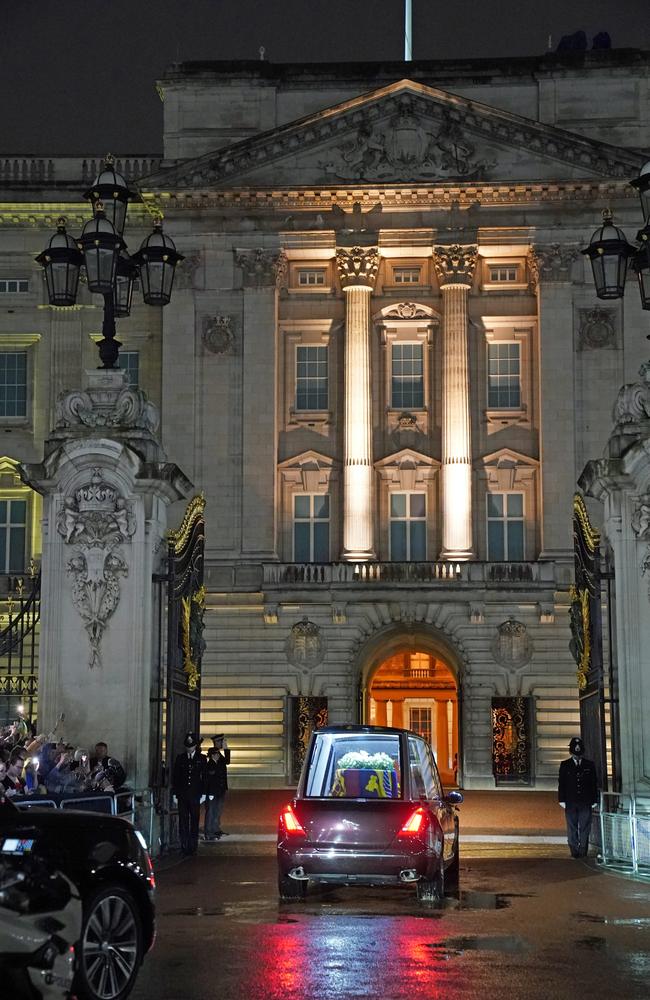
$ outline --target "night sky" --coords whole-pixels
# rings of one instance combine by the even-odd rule
[[[171,62],[198,59],[257,59],[262,44],[270,62],[400,60],[403,53],[403,0],[154,0],[0,0],[0,154],[98,155],[110,149],[117,154],[158,154],[162,147],[162,108],[154,84]],[[584,29],[590,47],[594,33],[608,31],[616,48],[650,48],[650,18],[647,0],[499,0],[414,0],[414,59],[528,56],[541,55],[547,50],[549,34],[555,49],[560,37]]]

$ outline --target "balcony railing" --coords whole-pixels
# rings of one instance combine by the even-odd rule
[[[467,584],[490,586],[525,584],[555,584],[554,564],[533,562],[449,562],[445,561],[427,562],[393,562],[369,561],[362,562],[304,563],[265,563],[263,581],[265,587],[308,586],[398,586],[402,585],[419,586],[425,585],[444,586]]]

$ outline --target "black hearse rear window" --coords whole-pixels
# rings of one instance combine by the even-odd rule
[[[310,761],[305,793],[307,797],[329,798],[398,799],[402,797],[402,768],[399,736],[395,734],[335,733],[317,733]]]

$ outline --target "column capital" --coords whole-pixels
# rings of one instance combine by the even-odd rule
[[[336,252],[336,260],[341,284],[344,289],[348,287],[365,287],[373,290],[379,266],[379,253],[377,247],[362,247],[356,246],[348,249],[338,248]]]
[[[478,247],[474,245],[463,246],[458,244],[453,244],[446,246],[441,245],[433,247],[433,259],[436,272],[441,288],[452,285],[471,285],[478,256]]]
[[[242,271],[244,288],[279,287],[285,277],[287,266],[287,258],[282,250],[255,248],[256,249],[235,250],[235,263]]]
[[[565,245],[557,243],[551,244],[537,244],[531,247],[528,257],[528,264],[533,286],[537,285],[539,281],[571,282],[571,272],[574,261],[578,259],[581,249],[576,245]]]

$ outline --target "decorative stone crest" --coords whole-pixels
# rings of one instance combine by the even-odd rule
[[[493,640],[491,646],[492,653],[496,662],[508,669],[516,670],[524,666],[530,661],[533,651],[533,646],[525,624],[513,619],[508,619],[497,628],[497,634]]]
[[[408,302],[402,302],[397,304],[385,313],[384,318],[390,318],[409,319],[422,318],[431,321],[431,317],[423,307],[416,303]]]
[[[417,113],[415,103],[409,96],[404,95],[397,99],[395,112],[389,119],[373,124],[366,115],[354,133],[333,149],[327,159],[319,164],[327,174],[342,178],[386,180],[427,179],[471,179],[485,173],[494,165],[494,161],[476,159],[476,147],[460,124],[447,113],[443,113],[440,122],[428,121]]]
[[[534,245],[528,259],[529,267],[535,281],[563,281],[567,282],[571,280],[571,272],[574,261],[579,257],[580,251],[579,247],[556,243],[547,245]]]
[[[243,283],[245,288],[255,288],[273,286],[279,287],[285,280],[287,269],[287,261],[286,256],[281,250],[269,250],[262,248],[248,250],[235,251],[235,265],[241,269],[243,274]]]
[[[579,309],[580,324],[579,329],[579,350],[586,350],[616,348],[616,330],[614,321],[615,311],[597,306],[591,309]]]
[[[613,410],[613,421],[616,426],[625,425],[631,425],[630,429],[635,429],[642,422],[650,419],[650,362],[644,362],[639,369],[640,381],[624,385],[619,391]]]
[[[376,247],[361,247],[357,246],[349,249],[337,249],[336,260],[342,288],[352,286],[363,286],[373,288],[379,267],[379,254]]]
[[[414,431],[418,430],[417,419],[412,413],[407,412],[403,412],[399,414],[397,421],[397,426],[400,431]]]
[[[94,467],[90,480],[64,501],[64,505],[57,518],[57,530],[66,543],[75,547],[66,569],[72,580],[71,594],[73,603],[82,619],[90,641],[91,652],[89,667],[101,666],[100,646],[105,629],[119,602],[120,594],[119,576],[128,576],[128,564],[118,549],[121,544],[128,542],[135,532],[136,524],[131,505],[122,498],[117,490],[103,479],[101,469]]]
[[[153,433],[157,429],[159,421],[158,409],[149,400],[142,389],[122,385],[91,386],[86,390],[63,391],[57,398],[55,413],[55,430],[63,430],[80,424],[90,428],[140,429]]]
[[[479,249],[474,245],[463,246],[456,244],[448,246],[435,246],[433,258],[435,268],[441,287],[451,284],[464,284],[471,283],[475,268]]]
[[[202,330],[201,337],[203,345],[208,352],[218,355],[235,354],[236,340],[234,326],[234,317],[230,315],[216,315],[214,316],[204,316],[202,322]]]
[[[287,659],[292,665],[306,672],[321,663],[324,657],[326,648],[325,637],[319,626],[304,617],[301,622],[294,624],[285,645]]]

